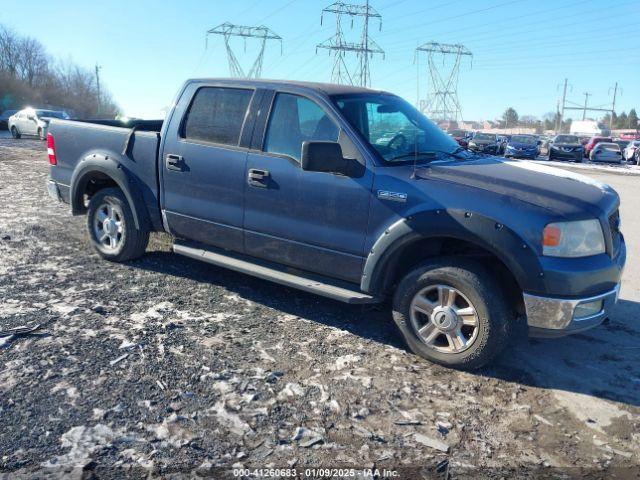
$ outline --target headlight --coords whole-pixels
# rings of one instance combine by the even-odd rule
[[[550,223],[544,228],[543,235],[543,255],[555,257],[570,257],[570,258],[590,256],[600,254],[605,252],[605,245],[603,232],[600,223],[596,218],[590,220]]]

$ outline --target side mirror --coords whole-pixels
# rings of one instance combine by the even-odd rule
[[[303,170],[308,171],[332,173],[337,173],[349,176],[353,175],[353,164],[358,162],[343,157],[342,149],[340,144],[336,142],[314,141],[304,141],[302,147],[301,166]]]

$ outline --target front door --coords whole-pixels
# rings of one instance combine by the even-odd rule
[[[247,186],[245,200],[245,246],[247,254],[289,265],[296,268],[359,283],[363,264],[363,252],[373,175],[367,168],[361,178],[351,178],[335,174],[303,171],[300,166],[301,147],[304,140],[338,141],[345,146],[349,141],[328,109],[310,98],[282,92],[275,96],[267,125],[262,150],[249,152],[247,164]],[[352,143],[348,149],[343,146],[344,151],[355,150]]]
[[[193,98],[189,105],[177,105],[166,134],[161,161],[163,189],[163,211],[171,233],[177,236],[236,251],[243,251],[243,240],[242,227],[247,149],[241,145],[241,135],[254,90],[212,86],[200,86],[195,93],[188,90],[183,93],[184,98]]]

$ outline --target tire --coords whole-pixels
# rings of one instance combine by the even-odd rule
[[[11,127],[11,133],[13,138],[16,139],[20,139],[21,137],[21,135],[15,126],[15,125]]]
[[[92,245],[101,257],[107,260],[115,262],[122,262],[138,258],[144,254],[149,240],[149,231],[136,228],[135,222],[132,211],[122,191],[117,188],[107,188],[97,192],[90,199],[87,217],[87,227]]]
[[[46,140],[46,135],[45,137],[44,131],[42,128],[38,128],[37,133],[39,139],[43,141]]]
[[[409,348],[416,354],[432,362],[457,369],[470,370],[480,368],[494,359],[504,349],[516,316],[509,307],[503,290],[494,277],[481,265],[471,260],[454,257],[446,257],[425,263],[406,275],[399,284],[393,298],[393,318]],[[447,295],[442,293],[454,289],[453,307],[445,307]],[[415,301],[428,309],[435,306],[429,315],[416,306]],[[425,331],[425,336],[435,336],[429,343],[420,335],[419,330]],[[464,325],[460,325],[463,317],[454,313],[466,310]],[[460,333],[465,341],[466,346],[458,340]],[[474,313],[470,315],[467,307],[471,307]]]

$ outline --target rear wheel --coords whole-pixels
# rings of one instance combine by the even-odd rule
[[[21,135],[17,129],[15,125],[11,127],[11,132],[12,136],[14,139],[18,139],[21,138]]]
[[[452,257],[433,261],[425,264],[406,275],[397,288],[393,301],[393,313],[394,319],[409,348],[415,353],[430,361],[455,368],[468,369],[478,368],[489,362],[499,354],[506,344],[514,318],[501,287],[492,275],[481,265],[469,260]]]
[[[107,188],[96,193],[90,200],[87,218],[87,225],[92,245],[101,256],[109,261],[121,262],[137,258],[144,254],[149,238],[149,232],[136,227],[132,211],[122,191],[116,188]]]

